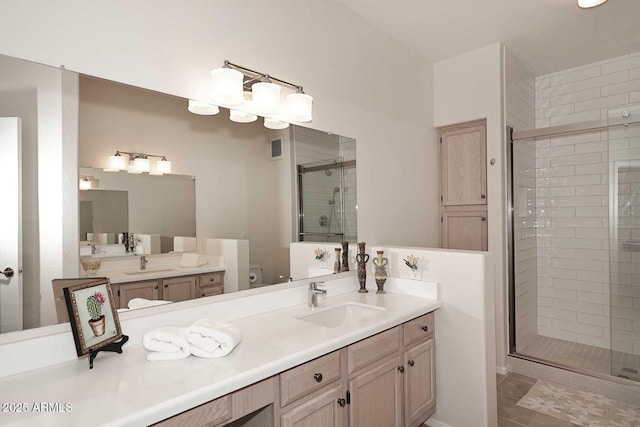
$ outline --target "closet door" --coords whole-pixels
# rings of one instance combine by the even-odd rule
[[[486,124],[474,124],[459,127],[445,128],[440,131],[441,148],[440,153],[441,160],[442,206],[479,205],[486,205],[487,198],[486,171]]]

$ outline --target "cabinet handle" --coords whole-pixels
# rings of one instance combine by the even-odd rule
[[[481,197],[481,199],[486,199],[486,195],[484,194],[482,194]]]
[[[482,222],[483,221],[486,221],[486,217],[481,217]]]
[[[158,285],[157,285],[153,287],[155,288],[154,289],[158,290],[156,289],[158,289]]]
[[[428,330],[428,326],[426,325],[422,325],[421,328],[422,331],[427,332]]]
[[[416,364],[415,363],[414,360],[408,360],[408,365],[412,367]]]
[[[168,284],[165,284],[164,287],[167,288],[168,288]]]
[[[346,404],[346,400],[343,398],[339,398],[337,401],[337,402],[340,407],[344,407]]]
[[[321,382],[323,378],[323,375],[320,373],[315,373],[313,377],[317,382]]]
[[[397,368],[399,372],[404,373],[405,369],[404,366],[400,365],[402,366],[400,366]]]

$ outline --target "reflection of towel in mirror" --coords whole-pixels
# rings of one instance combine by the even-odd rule
[[[191,353],[191,349],[189,344],[185,338],[185,328],[179,327],[162,327],[144,334],[142,342],[145,349],[151,352],[147,354],[147,360],[151,361],[164,360],[177,360],[187,358]]]
[[[209,317],[198,321],[186,329],[186,339],[191,345],[191,351],[193,355],[206,358],[214,358],[226,356],[237,346],[240,341],[242,336],[240,331],[232,325],[215,321]]]
[[[149,307],[166,304],[170,303],[173,301],[159,300],[151,300],[143,298],[132,298],[128,303],[128,309],[136,309]]]

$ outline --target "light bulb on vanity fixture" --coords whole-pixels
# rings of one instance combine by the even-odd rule
[[[285,129],[289,127],[289,123],[287,122],[282,121],[265,117],[264,120],[264,126],[269,129],[278,130],[280,130]]]
[[[608,0],[578,0],[578,6],[581,8],[592,8],[600,5],[606,2]]]
[[[102,169],[106,172],[111,172],[126,171],[132,174],[141,174],[146,172],[152,175],[156,175],[171,174],[171,162],[167,160],[166,156],[132,152],[116,151],[115,155],[109,157],[109,168]],[[155,169],[151,172],[151,163],[148,157],[160,158],[155,163]],[[122,154],[129,155],[129,163],[125,158]],[[127,168],[127,164],[131,165]]]
[[[219,107],[215,105],[206,103],[199,101],[190,99],[188,102],[188,111],[198,115],[215,115],[219,113]]]
[[[90,190],[92,187],[92,183],[89,177],[82,177],[80,180],[79,185],[79,189],[82,190]]]

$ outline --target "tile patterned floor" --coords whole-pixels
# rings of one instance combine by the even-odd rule
[[[526,394],[537,380],[533,378],[516,373],[510,373],[506,375],[497,374],[498,391],[497,395],[498,405],[498,427],[576,427],[575,424],[565,421],[516,405],[519,400]]]
[[[577,369],[617,376],[623,376],[632,380],[640,381],[640,356],[616,351],[612,351],[602,348],[538,335],[523,349],[519,353],[565,366]]]

